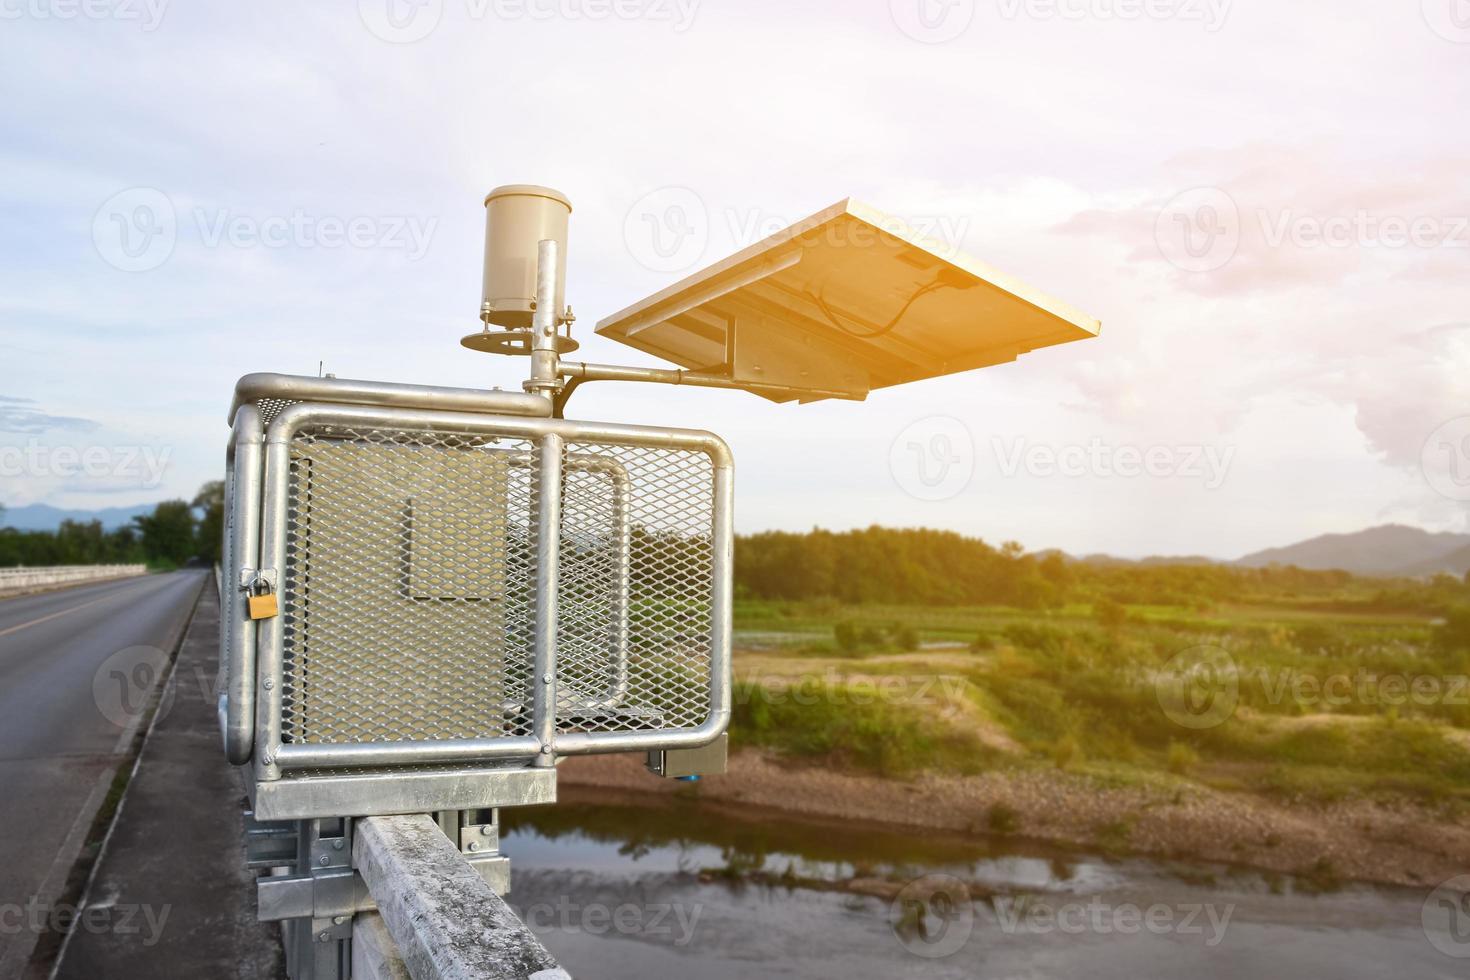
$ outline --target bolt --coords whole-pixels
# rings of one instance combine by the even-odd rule
[[[274,761],[273,757],[269,754],[265,754],[262,758],[263,765],[269,766],[273,765]]]
[[[333,842],[333,849],[340,851],[344,849],[344,840],[339,839]]]
[[[325,866],[329,864],[329,856],[323,854],[319,859],[319,865]]]
[[[542,675],[542,680],[543,684],[550,684],[552,681],[552,674],[548,672]]]
[[[264,689],[269,690],[273,689],[275,683],[270,679],[266,679],[263,683]]]
[[[336,925],[344,925],[347,921],[347,916],[336,916],[333,920]]]
[[[490,836],[492,832],[492,826],[488,824],[481,826],[480,833],[484,836]]]
[[[477,841],[471,841],[468,845],[468,850],[472,852],[478,851],[480,846]]]
[[[328,932],[323,932],[318,936],[320,943],[326,943],[330,941],[330,936]]]

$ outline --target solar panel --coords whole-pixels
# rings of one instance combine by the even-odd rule
[[[808,390],[811,394],[761,392],[776,401],[864,396],[872,390],[1007,362],[1035,349],[1097,336],[1100,322],[981,262],[923,237],[898,219],[849,198],[811,216],[599,322],[595,332],[699,373],[723,376],[746,385]]]

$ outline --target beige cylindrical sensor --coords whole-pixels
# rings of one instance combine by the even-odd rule
[[[516,184],[497,187],[485,197],[486,225],[481,317],[485,322],[511,328],[529,328],[532,321],[536,288],[538,243],[545,239],[556,240],[558,259],[554,311],[558,316],[565,307],[564,297],[568,220],[572,209],[569,200],[558,191],[537,185]]]

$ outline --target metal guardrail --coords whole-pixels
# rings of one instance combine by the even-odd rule
[[[0,593],[8,591],[114,579],[145,574],[147,569],[145,564],[128,564],[124,565],[84,565],[37,567],[16,567],[0,568]]]

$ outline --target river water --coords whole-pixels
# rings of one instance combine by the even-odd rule
[[[577,980],[792,978],[1150,978],[1464,978],[1470,975],[1470,905],[1426,900],[1430,891],[1352,886],[1326,890],[1307,881],[1222,866],[1180,865],[1067,851],[1005,839],[959,838],[923,831],[807,821],[776,813],[717,807],[691,800],[613,802],[564,786],[561,804],[505,814],[502,849],[513,859],[512,903]]]

